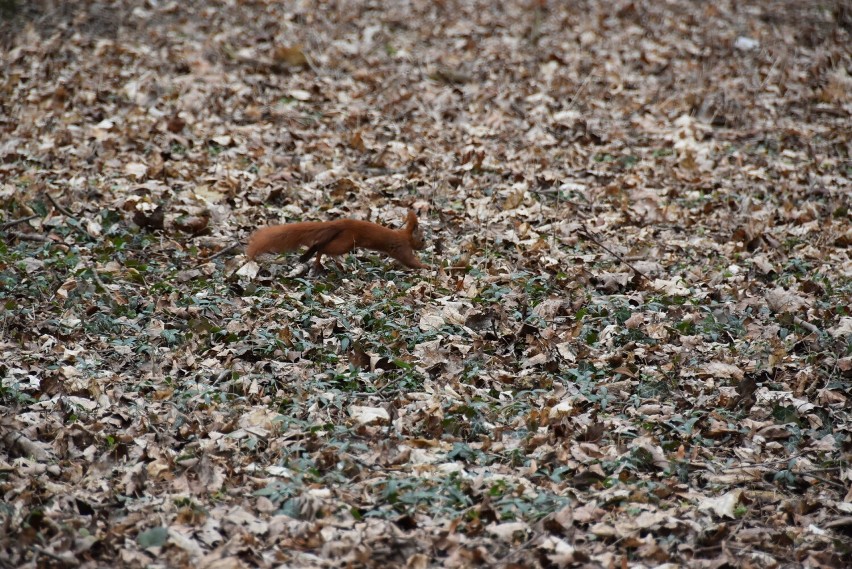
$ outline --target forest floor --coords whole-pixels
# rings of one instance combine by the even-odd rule
[[[852,7],[847,1],[571,1],[35,1],[4,0],[0,13],[0,567],[508,567],[841,567],[852,556],[852,36]],[[294,253],[247,263],[242,249],[251,230],[271,223],[351,217],[399,227],[408,209],[418,212],[429,243],[419,257],[432,268],[412,272],[369,250],[326,261],[326,275],[309,274]]]

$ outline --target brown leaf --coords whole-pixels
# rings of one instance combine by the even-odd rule
[[[278,63],[292,68],[303,67],[308,67],[309,63],[307,57],[302,50],[301,46],[297,45],[292,46],[277,46],[273,53],[273,59]]]

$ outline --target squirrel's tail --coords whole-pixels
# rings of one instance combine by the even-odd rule
[[[319,223],[304,222],[299,223],[270,226],[258,230],[251,236],[247,247],[246,254],[249,259],[253,259],[257,256],[264,253],[279,253],[296,250],[301,246],[311,247],[329,242],[339,232],[339,228]]]

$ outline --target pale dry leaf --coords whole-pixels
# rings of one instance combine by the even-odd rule
[[[545,300],[537,305],[533,309],[533,313],[547,322],[552,321],[560,312],[562,310],[565,303],[564,299],[558,298],[551,298]]]
[[[556,404],[551,407],[549,411],[549,417],[552,419],[559,418],[559,417],[573,414],[574,407],[572,401],[567,400],[563,400]]]
[[[644,320],[644,314],[641,312],[635,312],[624,322],[624,326],[629,329],[636,329],[643,324]]]
[[[563,342],[556,345],[557,351],[562,358],[569,362],[576,362],[576,354],[572,342]]]
[[[249,261],[239,268],[236,272],[237,275],[245,277],[251,280],[255,279],[260,269],[260,265],[254,261]]]
[[[168,528],[169,542],[187,553],[191,556],[195,558],[199,557],[203,554],[203,550],[199,544],[193,539],[189,535],[185,535],[179,528],[175,527]],[[190,533],[191,529],[186,532]]]
[[[507,522],[503,523],[493,523],[486,526],[486,530],[489,534],[493,535],[502,540],[511,543],[524,540],[530,531],[529,524],[522,522]]]
[[[161,320],[156,318],[151,320],[144,330],[150,339],[155,339],[160,338],[165,330],[165,323]]]
[[[447,358],[446,351],[441,348],[442,339],[438,339],[421,343],[414,346],[412,353],[419,361],[420,365],[427,367],[446,362]]]
[[[354,405],[349,407],[349,415],[359,424],[384,423],[389,422],[390,417],[386,409],[379,407],[356,406]]]
[[[547,552],[547,559],[558,567],[571,567],[577,560],[575,557],[576,549],[565,541],[555,536],[547,536],[538,547]]]
[[[635,517],[633,521],[638,528],[647,530],[648,529],[656,528],[668,522],[670,515],[662,511],[644,511]]]
[[[294,99],[305,102],[309,101],[313,98],[310,92],[302,89],[294,89],[289,92],[290,96]]]
[[[776,312],[796,312],[808,305],[807,299],[791,291],[785,290],[781,287],[777,287],[766,293],[766,299],[767,303],[772,310]]]
[[[594,535],[600,538],[614,538],[619,536],[619,532],[617,530],[613,525],[606,523],[596,523],[588,529]]]
[[[713,361],[702,365],[699,369],[700,374],[716,378],[734,379],[740,382],[744,377],[744,371],[735,365],[719,361]]]
[[[678,278],[668,279],[662,279],[658,278],[653,280],[652,285],[653,289],[671,296],[689,296],[691,293],[690,289],[684,284],[683,280]]]
[[[148,168],[146,164],[139,162],[132,162],[126,164],[124,168],[125,173],[138,179],[144,178],[147,174]]]
[[[245,508],[238,506],[230,508],[223,516],[222,519],[243,527],[253,534],[258,535],[262,535],[268,531],[268,523],[256,516]]]
[[[421,330],[425,332],[439,329],[445,324],[445,320],[440,314],[432,313],[422,313],[418,325]]]
[[[454,302],[442,300],[442,307],[440,316],[444,323],[462,325],[465,323],[466,319],[462,312],[464,308],[466,308],[465,304],[461,302]]]
[[[550,359],[548,353],[540,353],[533,356],[526,358],[521,361],[521,368],[528,368],[543,365],[547,363]]]
[[[838,338],[852,336],[852,317],[842,317],[839,322],[837,326],[828,329],[828,331],[833,337]]]
[[[743,489],[736,489],[717,497],[706,497],[699,501],[698,508],[701,511],[706,511],[714,513],[717,517],[726,517],[731,519],[735,519],[735,509],[739,503],[743,492]]]

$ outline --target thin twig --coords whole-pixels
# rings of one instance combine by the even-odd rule
[[[35,214],[22,218],[17,219],[6,222],[0,226],[0,231],[4,231],[10,227],[26,222],[35,218],[40,217],[36,214]]]
[[[619,254],[613,251],[601,243],[591,232],[584,228],[579,230],[579,234],[585,237],[600,247],[629,268],[638,276],[645,279],[646,281],[651,282],[649,278],[627,261]]]
[[[819,476],[805,472],[806,473],[798,473],[793,470],[793,474],[798,474],[801,476],[812,478],[820,482],[822,482],[840,490],[846,491],[847,489],[845,485],[841,483]]]
[[[545,534],[545,531],[537,530],[531,530],[531,536],[523,543],[513,548],[514,549],[502,557],[498,558],[498,560],[505,563],[514,558],[520,555],[523,551],[528,549],[533,543],[535,541],[542,538]]]
[[[48,199],[58,211],[64,215],[75,220],[75,216],[68,210],[57,202],[49,192],[44,192]]]
[[[241,243],[237,242],[207,257],[202,258],[203,261],[210,261],[219,257],[227,253],[241,245]]]
[[[798,316],[794,316],[794,323],[805,329],[811,333],[820,336],[821,332],[818,327],[811,323],[804,320]]]
[[[595,74],[591,70],[585,78],[582,84],[578,88],[575,92],[568,105],[565,110],[570,110],[573,106],[578,97],[585,87]]]
[[[49,192],[45,192],[45,194],[49,200],[58,211],[71,220],[72,220],[76,223],[69,223],[70,226],[82,235],[88,238],[92,237],[81,227],[80,222],[72,213],[57,202]]]
[[[47,237],[43,235],[30,233],[24,233],[13,231],[8,233],[20,240],[27,241],[31,241],[49,243],[53,241]]]
[[[725,473],[730,471],[751,469],[757,468],[766,471],[765,467],[770,465],[787,463],[791,460],[797,459],[804,455],[802,453],[794,453],[792,455],[777,459],[763,461],[759,464],[750,463],[733,466],[724,469]]]
[[[87,238],[91,237],[80,225],[79,221],[72,213],[57,202],[49,192],[44,192],[49,200],[59,212],[76,223],[69,225]],[[114,291],[107,287],[101,278],[99,273],[94,263],[88,267],[92,274],[93,279],[98,286],[104,291],[110,295],[112,302],[116,305],[120,304]]]
[[[99,286],[106,292],[112,295],[112,291],[106,285],[101,278],[97,270],[93,264],[89,266],[89,268],[93,275],[93,279],[96,283]]]
[[[75,559],[71,559],[67,558],[43,548],[35,545],[30,546],[34,552],[40,554],[67,565],[75,566],[79,563]]]

